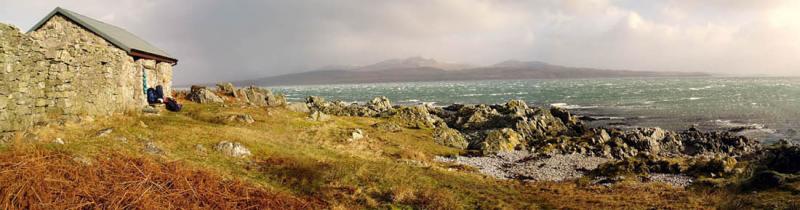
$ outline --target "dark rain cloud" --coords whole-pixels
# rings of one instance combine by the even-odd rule
[[[593,0],[420,0],[398,1],[353,0],[229,1],[195,0],[156,1],[138,0],[106,1],[96,0],[58,1],[32,1],[0,0],[0,22],[14,24],[26,30],[57,5],[125,28],[161,47],[180,59],[175,74],[177,84],[212,81],[245,79],[305,71],[328,65],[357,65],[377,62],[385,59],[420,56],[451,62],[486,65],[510,59],[525,60],[539,60],[563,65],[608,68],[713,72],[720,74],[749,74],[800,75],[800,4],[796,1],[703,1],[683,0],[652,2],[629,0],[615,1]]]

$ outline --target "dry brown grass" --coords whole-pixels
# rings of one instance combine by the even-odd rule
[[[235,180],[227,180],[208,172],[188,168],[179,162],[159,163],[151,159],[132,157],[112,152],[87,164],[66,153],[36,148],[32,149],[13,149],[0,154],[0,208],[7,209],[176,209],[317,209],[323,205],[318,201],[301,198],[285,193],[275,193],[254,185]]]
[[[719,193],[693,191],[680,188],[674,188],[663,184],[641,183],[636,182],[616,184],[609,187],[598,185],[589,185],[583,186],[570,182],[558,183],[540,182],[527,184],[528,193],[543,200],[548,208],[565,209],[715,209],[720,200]]]
[[[715,208],[725,201],[724,194],[672,188],[667,186],[643,183],[625,183],[611,186],[587,185],[587,181],[555,183],[529,183],[484,177],[474,168],[435,162],[432,157],[457,155],[462,151],[434,144],[430,129],[405,129],[401,132],[386,132],[371,126],[387,119],[352,117],[332,117],[331,121],[319,122],[305,120],[308,114],[291,112],[282,108],[261,108],[195,104],[187,102],[182,113],[164,112],[158,116],[114,116],[83,123],[44,127],[10,140],[10,144],[0,146],[0,208],[60,209],[65,208],[127,208],[144,209],[177,208],[199,208],[318,209],[326,207],[332,209],[649,209],[704,209]],[[253,152],[253,156],[245,159],[227,157],[212,150],[214,144],[222,140],[241,142]],[[256,122],[252,124],[221,124],[211,120],[228,113],[243,113],[252,115]],[[141,151],[146,142],[153,142],[166,152],[162,155],[149,155]],[[362,129],[368,136],[354,143],[345,140],[351,129]],[[76,157],[101,157],[88,166],[72,159]],[[113,127],[114,132],[103,137],[97,136],[97,130]],[[21,149],[6,145],[33,145],[31,149]],[[67,143],[62,145],[51,143],[54,138],[61,138]],[[197,152],[196,144],[209,148],[207,152]],[[744,201],[729,206],[753,206]],[[119,141],[124,136],[128,142]]]

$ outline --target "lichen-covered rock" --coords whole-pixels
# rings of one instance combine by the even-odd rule
[[[372,125],[372,127],[377,129],[381,131],[390,132],[392,132],[393,133],[402,131],[402,127],[401,127],[395,123],[391,122],[379,122],[377,123]]]
[[[231,114],[226,116],[222,116],[222,120],[226,123],[238,123],[251,124],[255,122],[254,118],[251,115],[247,114]]]
[[[207,87],[201,86],[192,86],[189,95],[187,96],[189,100],[194,102],[197,103],[203,104],[214,103],[224,103],[224,100],[211,91],[206,88]]]
[[[477,106],[465,106],[460,109],[457,113],[459,117],[455,123],[459,128],[464,129],[489,129],[493,128],[504,127],[495,119],[501,116],[498,111],[486,105],[479,105]]]
[[[404,107],[395,110],[395,112],[392,117],[393,121],[398,123],[402,126],[404,126],[409,128],[426,129],[434,128],[437,120],[430,114],[425,106],[416,105],[418,106],[414,106]]]
[[[478,145],[478,149],[484,154],[494,154],[498,152],[508,152],[516,150],[520,146],[522,142],[522,137],[518,133],[511,129],[507,128],[501,129],[488,131],[483,141]]]
[[[522,116],[528,115],[527,114],[529,110],[530,110],[527,104],[522,100],[510,100],[505,104],[505,108],[515,115]]]
[[[444,126],[438,126],[433,131],[433,138],[435,143],[446,146],[461,149],[466,149],[469,144],[465,137],[458,131],[454,129]]]
[[[378,96],[380,97],[376,97],[368,102],[367,105],[368,108],[380,113],[381,112],[389,111],[392,110],[392,105],[389,99],[384,96]]]
[[[251,154],[250,150],[241,144],[237,142],[222,141],[217,144],[216,144],[214,148],[216,151],[221,153],[227,156],[240,158],[250,156]]]

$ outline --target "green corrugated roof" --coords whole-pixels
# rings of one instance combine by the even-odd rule
[[[129,32],[124,29],[108,24],[63,8],[57,7],[44,18],[30,29],[29,32],[37,30],[45,23],[56,14],[60,14],[96,34],[120,48],[124,50],[130,54],[134,50],[156,55],[172,59],[177,60],[164,51]]]

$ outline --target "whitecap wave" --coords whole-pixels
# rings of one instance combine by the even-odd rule
[[[589,109],[598,108],[598,106],[584,106],[572,104],[562,103],[551,103],[553,104],[549,104],[553,107],[557,107],[567,109]]]
[[[460,96],[467,97],[473,97],[478,96],[482,96],[485,94],[464,94]]]
[[[749,124],[745,123],[734,122],[730,120],[724,120],[718,119],[713,121],[713,123],[722,128],[731,129],[741,134],[752,132],[762,132],[766,133],[773,134],[777,132],[777,130],[768,128],[765,125],[756,123]]]

